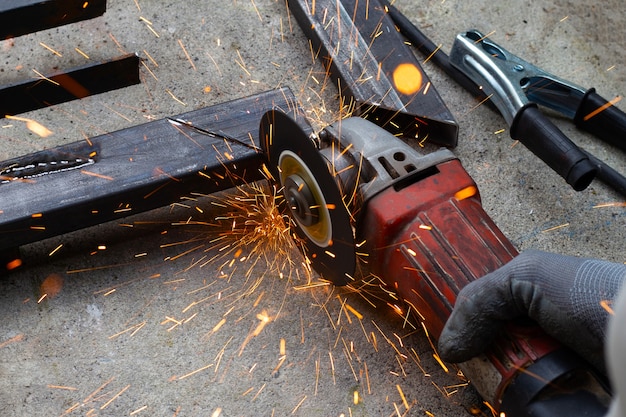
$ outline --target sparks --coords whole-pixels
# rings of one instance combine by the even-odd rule
[[[9,119],[23,122],[26,124],[26,128],[32,132],[43,138],[45,138],[53,134],[52,132],[40,123],[34,120],[29,119],[17,116],[5,115],[5,119]]]
[[[59,57],[62,57],[62,54],[54,49],[47,45],[42,42],[39,43],[39,44],[46,49],[51,52],[55,55]]]
[[[566,227],[570,225],[570,223],[566,223],[546,229],[542,231],[542,233],[546,233],[549,232],[562,228]]]
[[[208,196],[212,200],[210,204],[220,208],[220,216],[206,222],[192,220],[186,224],[207,226],[205,244],[194,246],[194,251],[201,250],[207,253],[215,249],[219,253],[201,265],[207,265],[220,259],[224,260],[218,269],[226,274],[226,270],[244,262],[248,267],[246,276],[250,276],[252,269],[259,264],[267,264],[269,268],[266,274],[271,274],[290,279],[302,265],[296,260],[299,244],[293,238],[289,224],[289,220],[282,212],[281,208],[284,198],[277,188],[267,182],[238,185],[233,192]],[[307,275],[309,271],[301,271]]]
[[[196,71],[197,69],[190,56],[181,39],[178,39],[178,43],[181,48],[183,51],[193,70]]]
[[[622,97],[620,96],[616,96],[615,98],[609,101],[605,104],[599,107],[593,111],[583,117],[583,121],[587,121],[610,107],[621,101]]]

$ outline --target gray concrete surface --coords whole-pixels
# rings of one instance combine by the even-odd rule
[[[374,308],[363,295],[327,287],[307,288],[299,257],[294,253],[290,279],[264,263],[236,260],[233,266],[218,267],[233,256],[200,267],[198,252],[172,260],[192,245],[168,245],[198,236],[215,237],[215,229],[171,225],[187,218],[210,220],[221,213],[205,199],[180,207],[163,209],[25,247],[26,267],[0,281],[0,413],[4,416],[382,416],[403,415],[464,416],[464,387],[452,368],[447,374],[433,358],[431,347],[421,328],[413,329],[382,302]],[[307,41],[281,1],[250,0],[222,1],[187,1],[111,0],[105,17],[1,42],[0,83],[35,77],[33,69],[44,73],[85,63],[77,48],[96,61],[132,51],[147,59],[141,85],[25,114],[54,132],[44,139],[29,132],[21,121],[0,120],[0,160],[281,86],[292,88],[318,128],[335,119],[338,107],[334,86],[325,84],[321,66],[312,60]],[[460,146],[455,150],[479,185],[486,210],[519,249],[533,248],[624,262],[625,210],[623,198],[596,181],[584,192],[576,193],[521,145],[513,146],[502,118],[476,104],[467,94],[427,63],[426,70],[461,125]],[[544,68],[584,86],[594,86],[607,98],[626,93],[626,59],[624,55],[626,7],[618,0],[593,3],[573,1],[447,1],[398,1],[396,5],[448,51],[456,33],[469,28],[481,29],[510,50]],[[619,170],[626,173],[626,156],[558,119],[568,136]],[[61,57],[42,47],[41,42],[57,51]],[[43,291],[50,295],[38,302]]]

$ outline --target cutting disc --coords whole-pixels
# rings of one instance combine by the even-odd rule
[[[273,110],[263,116],[260,127],[260,141],[269,163],[269,168],[276,181],[280,182],[285,199],[288,212],[295,226],[295,233],[304,242],[305,254],[312,263],[312,267],[324,278],[329,280],[336,285],[344,285],[352,282],[356,266],[356,256],[354,240],[349,214],[343,203],[342,196],[325,160],[300,126],[289,116],[278,110]]]

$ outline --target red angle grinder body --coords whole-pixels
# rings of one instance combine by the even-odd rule
[[[426,155],[421,154],[380,127],[360,118],[345,119],[322,130],[317,147],[288,115],[275,111],[265,115],[260,128],[261,142],[270,162],[270,168],[282,185],[295,232],[304,243],[305,253],[320,274],[338,285],[347,284],[363,274],[374,274],[396,293],[425,325],[431,337],[438,338],[453,308],[458,293],[464,286],[509,262],[518,252],[483,209],[476,184],[453,154],[445,149]],[[506,417],[538,416],[604,415],[609,397],[603,379],[595,374],[586,362],[548,336],[536,325],[507,323],[502,334],[484,355],[460,365],[466,375],[484,398]]]

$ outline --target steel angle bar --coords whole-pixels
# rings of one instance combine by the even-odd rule
[[[458,127],[452,115],[424,72],[412,51],[405,43],[379,0],[360,1],[356,0],[319,0],[312,2],[305,0],[289,0],[288,5],[303,31],[309,38],[316,54],[340,88],[341,95],[352,101],[355,114],[369,119],[394,133],[400,133],[407,137],[415,137],[421,140],[425,139],[448,146],[457,145]]]
[[[171,118],[162,119],[48,150],[5,161],[0,163],[0,252],[8,253],[15,247],[177,202],[182,197],[192,192],[211,193],[230,188],[237,184],[262,179],[260,169],[264,156],[252,142],[258,143],[259,125],[263,114],[276,107],[292,114],[302,114],[291,91],[287,89],[279,89],[197,110]],[[304,128],[311,133],[311,128],[302,117],[298,116]]]
[[[106,10],[106,0],[5,0],[0,3],[0,40],[19,36],[84,20],[91,19],[103,15]]]
[[[134,54],[129,54],[117,58],[78,67],[71,70],[47,75],[42,79],[30,80],[0,87],[0,117],[22,113],[65,102],[137,84],[140,82],[139,71],[140,58]]]

